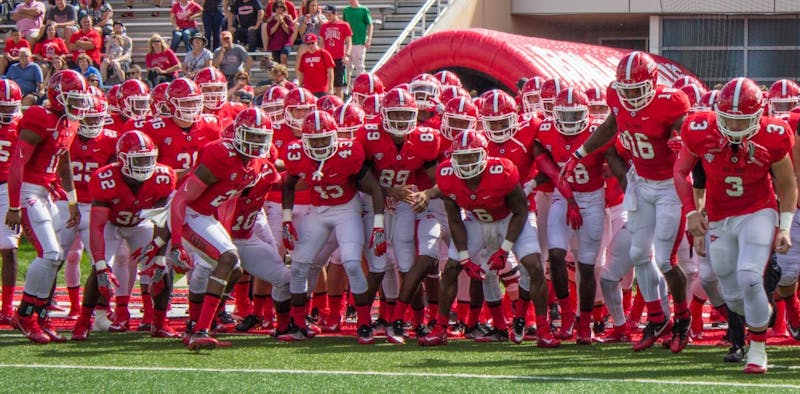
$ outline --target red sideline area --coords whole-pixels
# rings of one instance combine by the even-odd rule
[[[171,302],[171,309],[168,315],[168,320],[171,327],[179,332],[183,332],[185,328],[185,312],[188,307],[188,289],[175,289]],[[690,345],[701,346],[715,346],[721,340],[725,333],[723,328],[712,327],[710,324],[706,324],[703,339],[694,341]],[[69,320],[65,318],[66,312],[51,312],[51,323],[57,330],[66,332],[70,331],[75,323],[75,320]],[[342,326],[341,332],[330,334],[320,334],[324,337],[337,337],[346,336],[355,337],[357,328],[354,320],[348,320]],[[768,340],[769,346],[798,346],[800,343],[789,336],[777,336],[771,335]],[[140,316],[139,309],[141,305],[141,296],[137,289],[131,297],[129,307],[133,316]],[[54,300],[62,307],[69,310],[69,303],[66,288],[57,288]],[[271,335],[272,332],[265,329],[254,329],[246,333],[238,333],[230,326],[226,334],[237,335]],[[136,332],[139,322],[139,318],[134,318],[131,323],[131,332]],[[15,290],[15,306],[22,294],[22,288],[18,286]],[[633,341],[638,341],[641,337],[641,329],[631,335]],[[708,317],[712,308],[707,304],[704,309],[704,317]],[[10,326],[0,324],[0,331],[13,330]],[[378,304],[373,305],[373,316],[377,316]],[[232,311],[233,303],[228,301],[228,309]],[[413,335],[413,329],[409,333]],[[146,332],[141,335],[148,335]]]

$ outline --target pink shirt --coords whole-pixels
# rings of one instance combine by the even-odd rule
[[[16,22],[16,26],[24,38],[27,37],[33,32],[41,28],[45,17],[46,7],[44,3],[39,1],[34,0],[29,7],[24,2],[19,4],[15,7],[14,12],[17,12],[24,9],[36,9],[42,12],[38,18],[31,18],[27,17],[19,20]]]

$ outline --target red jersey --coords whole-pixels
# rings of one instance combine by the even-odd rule
[[[235,203],[235,209],[229,230],[230,234],[233,239],[248,239],[252,237],[254,225],[258,214],[263,211],[263,207],[266,196],[273,186],[280,181],[281,177],[273,167],[271,176],[262,177],[254,186],[245,189],[237,199]]]
[[[74,186],[77,193],[78,201],[82,203],[91,203],[92,199],[89,189],[89,185],[92,174],[99,168],[107,164],[116,158],[116,144],[118,136],[116,131],[110,130],[104,130],[101,134],[94,138],[86,139],[80,136],[76,137],[70,147],[70,152],[73,175]]]
[[[548,120],[541,123],[537,139],[549,151],[554,161],[559,167],[563,167],[573,154],[589,137],[596,127],[590,124],[577,135],[567,136],[557,130],[552,120]],[[579,161],[573,176],[568,179],[571,189],[576,192],[593,192],[603,187],[605,183],[603,172],[603,165],[605,161],[605,151],[608,149],[604,147],[593,152]]]
[[[94,46],[94,48],[89,50],[80,49],[72,51],[73,57],[73,62],[77,63],[77,59],[79,55],[85,53],[92,59],[95,65],[99,65],[101,62],[102,38],[99,32],[94,29],[90,29],[87,33],[82,30],[71,34],[69,43],[72,44],[79,41],[91,42]]]
[[[424,127],[433,129],[437,130],[441,130],[441,126],[442,118],[438,113],[434,112],[431,116],[423,121],[418,121],[418,127]]]
[[[507,217],[511,212],[505,199],[519,184],[519,172],[513,162],[507,158],[489,157],[487,166],[483,173],[478,187],[474,190],[470,189],[465,181],[455,176],[450,159],[444,162],[437,168],[437,184],[443,195],[452,200],[461,208],[472,213],[475,218],[483,222],[493,222]]]
[[[326,49],[320,49],[315,52],[306,52],[302,55],[298,69],[303,73],[303,81],[302,86],[313,93],[320,93],[328,91],[329,84],[327,70],[335,66],[332,56]]]
[[[288,146],[287,159],[285,163],[287,173],[301,178],[311,189],[310,196],[312,206],[335,206],[347,203],[356,195],[356,176],[361,173],[365,158],[363,146],[357,140],[339,140],[337,152],[323,164],[322,177],[316,176],[321,164],[307,156],[303,150],[302,141],[293,142]]]
[[[179,1],[176,1],[171,8],[170,13],[175,16],[176,25],[181,29],[197,28],[197,23],[195,19],[191,19],[191,17],[199,12],[202,12],[202,7],[193,1],[189,1],[185,7],[181,5]]]
[[[432,179],[428,176],[427,169],[421,168],[416,171],[415,179],[418,190],[423,191],[432,188],[435,184],[435,172],[434,175],[434,179]],[[442,137],[440,132],[436,129],[429,129],[433,132],[439,135],[439,150],[437,156],[437,161],[440,163],[449,158],[452,147],[452,141]]]
[[[35,44],[33,52],[34,54],[38,55],[47,61],[52,61],[55,56],[65,55],[69,53],[66,43],[59,36],[51,39],[45,39]]]
[[[159,150],[158,162],[169,166],[178,171],[191,169],[196,165],[199,150],[210,143],[220,139],[222,130],[216,118],[212,116],[203,115],[187,130],[182,128],[175,124],[173,119],[156,117],[135,123],[135,127],[150,136]]]
[[[682,91],[659,85],[656,89],[655,96],[649,105],[639,111],[634,112],[626,111],[622,106],[616,91],[611,85],[607,90],[607,103],[616,119],[617,129],[626,146],[631,150],[636,173],[641,177],[652,180],[665,180],[673,177],[673,166],[677,155],[668,147],[667,142],[673,135],[672,125],[682,116],[688,113],[691,106],[687,97]]]
[[[348,37],[352,37],[353,33],[348,23],[340,20],[336,22],[323,23],[320,27],[320,32],[319,34],[325,49],[329,52],[333,59],[341,59],[345,57],[344,47],[345,45],[345,39]]]
[[[245,162],[229,140],[220,140],[211,143],[202,148],[197,165],[202,164],[213,174],[217,181],[206,189],[200,197],[188,204],[190,208],[203,215],[213,215],[222,204],[238,195],[245,189],[253,186],[263,177],[279,177],[275,168],[267,159],[249,159]]]
[[[125,124],[129,119],[125,117],[119,112],[115,112],[113,113],[109,112],[109,118],[111,119],[111,123],[105,125],[105,129],[108,129],[116,131],[119,133],[124,133],[125,129]]]
[[[239,113],[247,107],[240,103],[232,103],[227,101],[217,110],[210,110],[204,109],[204,111],[209,111],[207,115],[216,116],[217,119],[223,130],[228,126],[232,124]]]
[[[364,147],[366,161],[370,163],[374,174],[381,186],[385,188],[408,185],[416,185],[416,170],[425,169],[435,165],[438,157],[440,136],[433,129],[417,127],[406,136],[404,142],[399,146],[395,143],[391,135],[378,124],[366,124],[357,131],[355,139],[361,143]]]
[[[77,134],[79,122],[68,120],[66,116],[60,116],[46,108],[39,106],[32,106],[25,111],[19,122],[18,130],[30,130],[36,133],[41,139],[34,152],[24,167],[23,182],[46,186],[50,185],[58,180],[57,170],[59,159],[69,148]]]
[[[4,48],[4,52],[8,54],[13,57],[19,57],[19,49],[24,48],[30,48],[30,43],[26,39],[22,38],[20,40],[15,42],[10,39],[6,41]]]
[[[152,177],[141,183],[137,191],[133,191],[127,183],[126,178],[122,173],[122,162],[115,162],[99,169],[92,175],[89,184],[89,191],[94,202],[102,203],[109,206],[109,220],[112,224],[123,227],[132,227],[138,225],[142,220],[139,216],[142,209],[151,209],[159,202],[169,197],[176,187],[176,173],[169,167],[158,163]]]
[[[278,151],[277,157],[286,163],[288,159],[288,148],[291,143],[300,141],[300,138],[294,135],[290,127],[284,124],[273,124],[273,145]],[[310,190],[306,188],[295,188],[295,205],[311,205],[311,199]],[[281,188],[273,188],[268,195],[267,200],[276,203],[282,203],[282,192]],[[294,156],[304,153],[296,151],[292,153]]]
[[[19,117],[17,117],[9,124],[3,125],[0,128],[0,182],[4,183],[8,181],[8,177],[11,160],[11,154],[15,151],[19,133],[18,132],[18,127]]]
[[[769,150],[769,163],[761,165],[749,161],[747,149],[741,147],[735,153],[732,145],[727,142],[717,129],[716,115],[712,111],[691,114],[682,125],[681,136],[686,148],[700,160],[706,175],[706,207],[709,221],[717,221],[729,217],[747,214],[766,208],[777,209],[777,201],[770,175],[770,166],[792,152],[792,134],[789,125],[781,120],[765,116],[761,120],[760,129],[748,140]]]
[[[509,140],[499,144],[488,140],[487,152],[490,157],[500,157],[508,159],[516,166],[519,176],[519,182],[523,183],[530,179],[535,172],[534,168],[534,147],[539,129],[539,125],[540,121],[534,120],[523,124],[518,132]]]

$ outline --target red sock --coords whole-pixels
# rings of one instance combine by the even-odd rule
[[[2,286],[2,307],[0,311],[3,315],[11,315],[13,312],[13,301],[15,286]]]
[[[389,322],[393,322],[399,320],[404,320],[405,314],[408,308],[409,304],[406,303],[402,301],[398,300],[395,305],[392,318]]]
[[[265,321],[271,321],[275,315],[274,308],[274,303],[273,299],[270,295],[266,295],[266,297],[264,301],[263,310],[263,316]]]
[[[721,305],[713,308],[725,319],[726,322],[728,319],[728,314],[729,312],[727,307],[724,303]]]
[[[633,321],[638,323],[641,319],[642,314],[645,306],[645,302],[641,293],[637,287],[637,291],[633,301],[633,303],[630,309],[629,316]]]
[[[504,331],[508,329],[507,324],[505,318],[503,314],[502,307],[501,305],[496,305],[488,307],[493,319],[493,325],[497,330]]]
[[[767,338],[767,331],[759,332],[748,331],[749,338],[751,341],[760,342],[766,342]]]
[[[503,316],[504,316],[506,320],[514,318],[514,310],[513,306],[515,301],[512,301],[508,294],[506,293],[502,300],[501,304]]]
[[[674,302],[673,305],[675,313],[675,318],[678,319],[686,319],[690,317],[690,312],[688,308],[686,300],[685,300],[681,302]]]
[[[286,312],[282,313],[276,313],[277,317],[276,322],[276,330],[280,332],[283,332],[287,330],[289,325],[290,319],[290,313]]]
[[[329,301],[328,292],[323,293],[314,293],[312,300],[312,309],[317,308],[319,316],[322,317],[329,315]]]
[[[775,311],[776,317],[775,323],[773,327],[773,332],[777,335],[781,336],[785,335],[787,330],[786,319],[786,304],[783,299],[779,299],[775,301],[776,309]]]
[[[520,298],[516,302],[515,314],[515,318],[519,318],[526,319],[528,310],[531,303],[529,300],[524,300]]]
[[[253,315],[259,318],[263,318],[264,314],[264,306],[267,297],[264,295],[254,295],[253,300],[253,308],[252,315]]]
[[[542,334],[549,333],[551,332],[550,325],[547,319],[548,319],[548,315],[546,313],[542,315],[536,315],[536,325],[537,333],[541,335]]]
[[[436,302],[430,302],[429,300],[427,307],[426,306],[427,311],[427,315],[428,321],[435,321],[438,316],[438,303]]]
[[[557,297],[555,293],[555,291],[552,284],[552,281],[548,280],[547,282],[548,286],[548,305],[551,305],[557,302]]]
[[[470,305],[467,321],[467,325],[468,327],[472,327],[479,323],[480,316],[482,307],[474,307]]]
[[[128,307],[130,296],[116,296],[115,299],[115,320],[119,322],[123,322],[129,320],[130,316],[129,312]]]
[[[81,318],[85,319],[89,319],[93,316],[94,308],[89,307],[81,306],[80,312]],[[98,313],[106,313],[106,311],[104,310],[98,310]]]
[[[67,288],[70,305],[70,315],[74,311],[80,311],[80,286],[75,287],[71,287]]]
[[[630,312],[632,300],[632,292],[629,288],[629,290],[623,290],[622,295],[623,293],[622,304],[624,312],[626,315]]]
[[[365,325],[370,326],[372,321],[371,319],[371,315],[370,311],[371,307],[370,305],[365,305],[359,306],[355,306],[357,313],[357,326],[360,327]]]
[[[149,323],[153,321],[154,312],[153,303],[152,299],[149,293],[142,293],[143,314],[142,323]]]
[[[467,322],[469,313],[469,301],[462,301],[458,300],[456,304],[456,313],[458,321],[463,323]]]
[[[449,318],[448,316],[443,314],[439,314],[437,317],[437,327],[441,327],[446,330],[448,328],[449,322]]]
[[[388,304],[386,300],[382,299],[380,299],[379,304],[379,318],[383,319],[385,320],[388,315]]]
[[[160,329],[164,327],[166,319],[166,310],[155,310],[154,308],[153,313],[152,326],[156,329]]]
[[[381,319],[382,318],[388,322],[390,322],[390,320],[393,316],[394,310],[396,305],[396,301],[387,301],[386,304],[386,316],[381,316]]]
[[[413,321],[414,327],[418,327],[420,325],[424,324],[425,309],[413,309],[412,307],[413,313]],[[437,315],[438,317],[438,312]]]
[[[491,315],[490,314],[485,302],[484,302],[481,307],[481,311],[479,317],[480,322],[488,322],[489,319]]]
[[[306,312],[306,305],[298,306],[292,305],[290,312],[292,319],[297,327],[303,329],[308,328],[305,320]]]
[[[237,282],[234,286],[233,293],[235,300],[235,309],[238,315],[243,317],[252,314],[252,306],[249,298],[250,286],[250,281]]]
[[[604,316],[603,312],[604,308],[604,305],[595,305],[592,311],[592,315],[593,321],[598,321],[598,322],[602,320]]]
[[[786,313],[787,319],[789,323],[792,327],[800,327],[800,301],[793,295],[783,298],[786,306]]]
[[[341,321],[343,316],[343,296],[341,295],[336,296],[328,295],[328,302],[329,310],[328,315],[326,319],[328,323],[337,322]]]
[[[698,298],[694,297],[691,303],[689,308],[692,321],[691,326],[693,333],[697,334],[702,333],[703,329],[703,319],[702,314],[703,308],[705,301]]]
[[[221,304],[220,299],[218,296],[211,294],[205,294],[199,317],[195,328],[195,332],[202,330],[209,330],[212,322],[216,315],[218,308]]]
[[[189,319],[191,322],[195,322],[199,319],[202,308],[203,303],[191,302],[190,300],[189,305]]]
[[[661,304],[661,300],[654,300],[656,301],[645,302],[648,312],[648,321],[655,323],[663,323],[666,318],[663,310]]]
[[[574,319],[576,313],[575,308],[575,303],[572,298],[568,296],[569,297],[562,298],[557,300],[561,310],[562,320],[564,320],[565,316],[569,319],[570,317]]]

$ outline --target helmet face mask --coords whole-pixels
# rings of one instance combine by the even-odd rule
[[[329,159],[336,153],[338,145],[337,132],[336,130],[318,134],[303,134],[302,138],[304,151],[309,157],[317,161],[324,161]]]
[[[269,153],[269,148],[272,142],[272,133],[260,128],[253,128],[246,126],[236,127],[234,139],[234,145],[238,152],[250,158],[267,158]]]
[[[523,108],[525,113],[531,114],[539,112],[543,110],[543,108],[540,99],[540,91],[533,91],[531,92],[527,92],[523,94]]]
[[[80,122],[78,132],[78,134],[86,138],[95,138],[100,134],[105,126],[107,114],[106,108],[108,107],[103,103],[99,106],[97,106],[88,111]]]
[[[315,105],[297,105],[293,106],[287,106],[285,111],[284,120],[288,125],[294,128],[299,129],[302,127],[304,119],[309,113],[315,109]]]
[[[137,120],[144,120],[150,113],[150,96],[144,95],[138,95],[134,96],[123,97],[124,103],[122,109],[123,115],[130,119]]]
[[[203,95],[198,95],[182,98],[170,98],[170,101],[175,108],[174,118],[187,122],[195,122],[203,110]]]
[[[483,116],[482,119],[483,128],[486,135],[489,140],[496,143],[503,143],[513,138],[517,131],[517,116],[513,113],[496,116]]]
[[[158,152],[157,150],[146,152],[139,152],[127,153],[123,152],[118,155],[123,162],[122,173],[126,176],[135,180],[142,182],[150,179],[155,171]]]
[[[477,119],[468,115],[445,113],[442,117],[441,131],[443,136],[449,140],[453,140],[454,137],[467,130],[475,129],[477,125]]]
[[[203,95],[203,104],[205,108],[213,110],[219,109],[224,105],[227,100],[227,87],[224,83],[218,82],[207,82],[200,85],[199,87]]]
[[[71,91],[69,92],[60,94],[57,98],[60,103],[65,109],[65,113],[70,120],[77,121],[82,119],[91,106],[91,96],[87,93]]]
[[[268,116],[273,124],[283,124],[285,120],[284,113],[284,103],[282,99],[277,101],[267,103],[263,103],[261,107]]]
[[[0,124],[8,124],[12,123],[14,119],[20,114],[20,101],[14,102],[0,101]]]
[[[456,176],[461,179],[471,179],[481,174],[485,169],[487,165],[486,155],[487,156],[486,150],[482,148],[471,148],[473,149],[458,150],[454,150],[451,157],[452,167]]]
[[[732,114],[721,112],[718,108],[716,111],[717,125],[719,130],[731,143],[738,144],[752,137],[760,129],[760,120],[764,109],[760,109],[754,114]]]
[[[554,107],[554,122],[558,131],[565,135],[575,135],[580,133],[588,126],[589,120],[589,109],[585,106],[578,105],[574,106],[558,106]]]
[[[397,108],[383,108],[383,124],[386,131],[397,137],[403,137],[412,132],[416,127],[418,111],[416,108],[401,107]]]
[[[798,98],[789,98],[781,99],[781,98],[769,100],[770,112],[773,115],[780,115],[788,113],[794,108],[798,105]]]
[[[607,117],[610,112],[608,105],[604,103],[590,103],[588,110],[590,115],[594,118],[598,119],[603,120]]]

